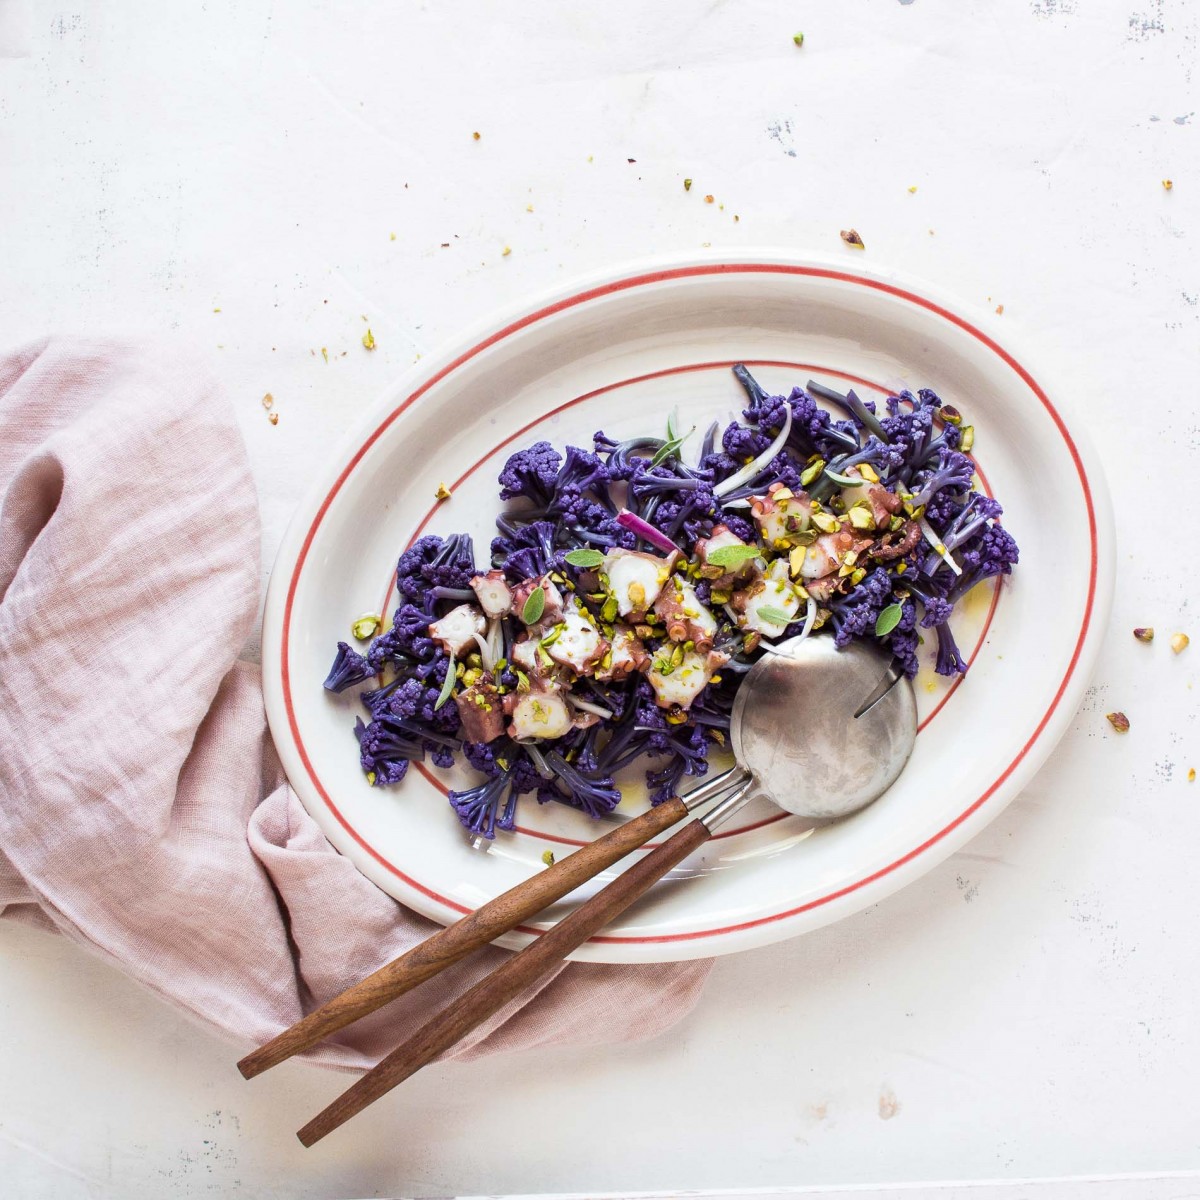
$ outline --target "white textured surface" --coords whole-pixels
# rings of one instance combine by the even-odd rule
[[[737,1187],[1180,1171],[1200,1165],[1194,1113],[1200,1030],[1195,1018],[1200,787],[1184,778],[1200,762],[1195,681],[1200,643],[1175,659],[1164,636],[1197,621],[1192,589],[1200,431],[1193,395],[1200,320],[1198,11],[1185,0],[848,0],[835,4],[641,2],[343,6],[267,2],[8,4],[0,16],[30,17],[25,45],[0,46],[0,333],[6,346],[48,330],[120,329],[209,346],[242,418],[262,492],[267,561],[316,462],[371,397],[415,354],[492,308],[576,271],[654,251],[754,243],[836,250],[838,229],[855,225],[874,264],[896,266],[994,306],[1075,389],[1113,482],[1125,552],[1108,657],[1069,737],[1022,798],[962,853],[878,908],[801,940],[721,961],[698,1013],[657,1043],[582,1054],[562,1050],[430,1071],[307,1153],[290,1133],[339,1089],[338,1078],[292,1063],[249,1085],[232,1068],[237,1052],[72,948],[24,930],[0,928],[0,1177],[12,1196],[336,1196]],[[1102,714],[1127,711],[1132,732],[1112,735]],[[1150,648],[1128,636],[1134,623],[1158,627]],[[282,419],[272,428],[259,403],[269,390]],[[380,349],[359,345],[368,315]]]

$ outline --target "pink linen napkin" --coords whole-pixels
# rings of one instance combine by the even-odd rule
[[[437,929],[383,894],[330,846],[286,784],[265,724],[257,666],[237,660],[255,618],[259,583],[259,519],[248,461],[231,410],[202,366],[124,343],[50,341],[0,359],[0,915],[66,934],[163,997],[236,1038],[243,1051],[266,1040],[324,1001]],[[695,1006],[711,963],[642,966],[566,965],[537,991],[513,1002],[453,1052],[459,1059],[538,1045],[617,1042],[655,1036]],[[369,1067],[416,1025],[503,960],[507,952],[489,948],[349,1029],[307,1057],[326,1066],[354,1070]]]

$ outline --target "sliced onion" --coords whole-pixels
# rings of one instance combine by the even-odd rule
[[[536,771],[542,778],[551,779],[555,778],[555,773],[539,749],[529,742],[522,742],[526,752],[533,763]]]
[[[918,522],[922,533],[927,541],[951,569],[954,574],[959,577],[962,573],[962,569],[941,541],[936,532],[923,516]]]
[[[853,477],[835,472],[827,467],[824,471],[825,476],[846,487],[856,487],[863,486],[867,481],[860,477]]]
[[[786,443],[792,424],[792,411],[789,404],[785,408],[785,420],[779,433],[768,448],[738,471],[714,487],[714,496],[719,497],[753,480],[778,454]]]
[[[615,715],[612,711],[597,704],[582,700],[572,694],[570,697],[570,702],[573,707],[597,716],[603,719],[612,719]]]
[[[677,552],[683,554],[681,548],[663,533],[640,517],[626,509],[622,509],[617,515],[616,520],[619,525],[635,534],[642,539],[665,553]]]
[[[495,659],[489,640],[479,633],[474,633],[473,637],[479,649],[481,657],[483,668],[486,672],[491,673],[494,667]]]

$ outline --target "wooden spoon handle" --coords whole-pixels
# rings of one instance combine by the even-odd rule
[[[535,915],[683,818],[688,811],[682,799],[673,797],[574,852],[422,942],[317,1009],[239,1061],[238,1068],[247,1080],[308,1048],[361,1017],[384,1005]]]
[[[699,819],[687,824],[653,852],[639,861],[548,931],[471,988],[463,996],[434,1017],[309,1122],[296,1134],[303,1145],[309,1147],[456,1043],[503,1006],[556,967],[563,958],[644,894],[655,882],[707,840],[712,834]]]

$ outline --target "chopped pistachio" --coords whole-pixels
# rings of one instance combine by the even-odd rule
[[[797,546],[789,552],[789,572],[794,577],[799,576],[807,553],[805,546]]]
[[[1181,632],[1176,632],[1171,639],[1171,647],[1174,653],[1178,654],[1188,647],[1190,639],[1187,635]]]
[[[975,437],[974,427],[971,424],[962,428],[961,435],[960,449],[962,453],[969,453],[973,448]]]
[[[866,575],[866,569],[862,567],[855,568],[850,576],[850,581],[852,585],[857,586]]]
[[[719,729],[713,728],[709,730],[709,734],[718,745],[723,746],[726,744],[726,739],[724,733]],[[715,682],[716,677],[715,676],[712,682]]]
[[[540,641],[540,646],[547,647],[558,641],[565,628],[565,623],[560,622],[553,627]]]
[[[958,410],[952,405],[943,405],[940,410],[940,415],[943,422],[959,426],[962,422],[962,417]]]
[[[369,785],[374,786],[377,778],[375,771],[370,771],[366,773],[366,778]]]
[[[804,43],[804,36],[803,32],[798,32],[793,35],[793,42],[798,47],[802,47]]]
[[[856,468],[862,478],[871,483],[876,483],[880,482],[880,477],[873,467],[869,463],[865,463],[858,464]]]
[[[640,624],[635,627],[635,633],[638,638],[644,640],[654,636],[654,631],[648,624]]]
[[[373,636],[382,621],[379,614],[370,613],[362,615],[353,622],[351,626],[352,635],[358,640],[365,640]]]
[[[1196,770],[1194,767],[1188,769],[1187,776],[1187,782],[1194,782],[1196,778]]]
[[[329,361],[329,356],[327,347],[321,347],[321,353],[324,360],[327,364]]]
[[[802,473],[800,477],[800,481],[802,486],[806,487],[814,481],[823,471],[825,467],[825,461],[819,458],[807,467]]]
[[[1114,730],[1120,733],[1128,732],[1130,728],[1130,722],[1126,715],[1120,711],[1107,714],[1107,718]]]
[[[553,851],[549,849],[546,849],[541,856],[543,864],[549,867],[553,866],[555,862],[555,856]]]
[[[853,527],[860,530],[875,530],[875,522],[871,510],[867,507],[856,505],[849,510],[850,523]]]
[[[614,621],[618,614],[618,599],[613,595],[609,595],[604,602],[601,611],[601,619],[610,623]]]
[[[472,135],[473,139],[477,141],[481,139],[481,135],[479,131],[475,131]]]
[[[633,607],[637,609],[644,608],[646,600],[646,595],[644,587],[639,581],[635,580],[629,584],[627,589],[629,600]]]
[[[362,343],[365,349],[372,352],[376,347],[376,340],[371,329],[369,327],[362,338]]]
[[[440,482],[434,496],[439,502],[443,502],[451,498],[452,492],[448,489],[444,483]]]
[[[685,178],[683,181],[683,186],[685,191],[690,191],[693,181],[691,178]]]
[[[1154,637],[1154,631],[1153,627],[1136,627],[1133,631],[1133,636],[1138,640],[1147,643],[1152,642]]]
[[[848,245],[857,249],[865,249],[865,244],[861,237],[855,229],[841,230],[840,233],[841,239]]]
[[[812,519],[812,523],[823,533],[835,533],[841,528],[840,523],[835,517],[825,513],[815,513]]]
[[[1163,189],[1168,191],[1172,190],[1173,186],[1173,182],[1170,178],[1166,178],[1162,180],[1162,185]]]
[[[270,393],[265,393],[261,402],[264,409],[268,411],[272,409],[274,402],[273,395]]]
[[[904,518],[897,516],[893,516],[889,523],[889,530],[892,532],[896,532],[902,529],[905,524]]]

